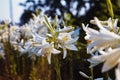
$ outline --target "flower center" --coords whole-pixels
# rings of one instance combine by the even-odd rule
[[[65,42],[69,40],[69,37],[67,35],[63,37],[62,40],[64,42]]]
[[[51,48],[49,47],[47,48],[45,48],[45,56],[48,56],[50,54],[51,50]]]

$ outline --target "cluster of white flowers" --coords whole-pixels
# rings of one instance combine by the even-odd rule
[[[5,41],[9,41],[14,47],[15,49],[20,51],[20,55],[22,55],[26,53],[28,53],[29,57],[33,56],[34,55],[39,56],[43,56],[47,57],[49,64],[51,63],[51,54],[57,54],[61,53],[60,48],[64,49],[63,50],[63,58],[66,58],[67,53],[67,49],[76,51],[78,50],[75,44],[79,37],[79,35],[75,33],[74,28],[70,26],[63,26],[63,28],[61,28],[60,24],[60,20],[57,19],[57,16],[54,21],[46,16],[35,16],[35,14],[33,19],[32,19],[26,24],[22,26],[11,26],[9,27],[1,24],[0,27],[0,55],[4,57],[5,53],[4,52],[4,47],[3,45]]]
[[[94,20],[91,20],[91,23],[96,25],[98,28],[98,30],[88,27],[88,25],[86,26],[83,24],[82,23],[83,29],[86,33],[85,39],[89,41],[90,41],[90,42],[87,47],[87,52],[91,54],[92,56],[92,58],[88,60],[92,63],[91,67],[94,66],[95,66],[100,63],[104,62],[104,64],[102,68],[102,72],[104,72],[108,71],[114,67],[118,65],[118,66],[115,71],[116,75],[116,80],[120,80],[120,53],[120,27],[117,26],[118,19],[113,19],[109,18],[109,19],[105,21],[102,21],[98,20],[95,16]],[[95,52],[99,52],[101,54],[99,55],[94,55]]]

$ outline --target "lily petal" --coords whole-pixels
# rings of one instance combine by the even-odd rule
[[[49,64],[51,64],[51,53],[47,55],[47,59]]]
[[[64,46],[66,47],[66,48],[70,50],[78,51],[77,47],[73,44],[69,44]]]
[[[102,69],[102,72],[105,72],[116,66],[118,64],[120,56],[120,48],[119,48],[112,50],[107,57]]]
[[[58,49],[53,48],[51,52],[54,54],[58,54],[62,51],[56,50]]]
[[[63,59],[65,59],[67,55],[67,51],[66,48],[63,48]]]

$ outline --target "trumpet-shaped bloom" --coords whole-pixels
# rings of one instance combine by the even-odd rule
[[[109,19],[105,21],[100,21],[99,19],[100,24],[104,27],[110,31],[118,32],[116,31],[118,31],[117,22],[118,24],[118,19],[113,19],[109,18]],[[89,21],[93,24],[97,25],[96,21],[94,20]]]
[[[105,72],[111,69],[116,66],[119,62],[120,58],[120,48],[116,48],[118,49],[114,49],[110,51],[104,52],[105,51],[101,51],[99,52],[103,54],[98,56],[93,56],[91,59],[93,62],[94,63],[96,64],[97,63],[98,64],[102,62],[104,62],[103,69],[102,67],[102,72]],[[93,65],[94,65],[95,64],[93,64]]]
[[[41,17],[43,16],[38,16],[32,15],[34,16],[32,20],[31,18],[30,21],[26,24],[22,26],[10,26],[9,28],[7,23],[4,27],[4,25],[0,25],[1,30],[0,31],[0,40],[1,44],[5,44],[1,42],[8,41],[9,41],[12,47],[14,47],[14,49],[20,51],[21,55],[24,53],[28,53],[29,57],[33,56],[31,55],[42,56],[46,56],[48,60],[49,63],[51,63],[51,54],[58,54],[62,51],[57,50],[59,47],[63,48],[64,55],[63,58],[65,58],[67,54],[67,49],[72,50],[78,51],[77,50],[77,46],[76,48],[75,43],[78,39],[79,35],[79,29],[75,29],[77,30],[73,31],[74,28],[70,26],[64,26],[61,30],[60,26],[61,20],[58,20],[56,15],[55,21],[54,19],[53,21],[52,18],[48,18],[47,16]],[[5,47],[3,46],[2,46],[3,48]]]
[[[32,32],[34,32],[42,36],[46,36],[46,35],[48,32],[48,28],[45,26],[43,20],[44,22],[44,18],[39,16],[35,16],[34,14],[34,18],[30,20],[28,24],[25,25],[29,26],[32,30]]]
[[[32,36],[32,29],[28,26],[25,25],[21,27],[20,30],[20,34],[22,38],[26,39],[30,39]]]
[[[74,38],[71,37],[71,34],[73,33],[60,33],[58,37],[58,42],[59,40],[60,45],[63,49],[63,58],[65,58],[67,54],[67,49],[77,51],[78,50],[76,46],[75,47],[75,43],[78,39],[78,37]]]
[[[92,54],[96,51],[97,51],[101,54],[99,55],[93,55],[91,59],[88,60],[92,63],[94,63],[90,66],[92,67],[95,66],[100,63],[104,62],[104,64],[102,68],[102,72],[104,72],[108,71],[114,67],[118,64],[120,65],[119,63],[120,61],[120,38],[118,30],[117,23],[118,20],[117,19],[113,20],[115,19],[110,19],[107,21],[100,21],[96,18],[93,18],[95,19],[91,22],[96,25],[98,25],[96,26],[100,29],[96,30],[88,27],[88,25],[86,26],[83,24],[82,23],[83,29],[86,33],[85,39],[91,41],[88,45],[87,49],[88,53],[92,53]],[[120,75],[120,71],[118,67],[116,70],[116,80],[120,80],[120,78],[118,76]]]
[[[114,33],[115,32],[110,32],[110,31],[103,27],[97,18],[95,18],[95,20],[100,30],[99,31],[91,28],[88,28],[88,24],[86,27],[83,25],[83,28],[87,35],[85,37],[86,40],[90,40],[92,42],[88,45],[87,50],[90,54],[91,53],[95,52],[96,50],[100,51],[99,50],[114,46],[116,45],[114,44],[118,44],[120,41],[120,36]]]
[[[45,38],[42,42],[42,45],[38,47],[41,48],[38,52],[38,53],[35,54],[38,56],[43,55],[41,56],[46,56],[49,63],[50,65],[51,63],[51,54],[59,54],[61,51],[58,50],[54,48],[54,47],[53,43],[50,43],[50,44],[47,42],[46,42]]]
[[[13,41],[19,41],[20,39],[20,34],[19,30],[20,32],[20,27],[16,26],[11,26],[10,29],[10,40]]]

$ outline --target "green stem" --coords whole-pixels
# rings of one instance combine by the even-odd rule
[[[58,56],[54,56],[54,66],[56,73],[57,80],[61,80],[60,67]]]
[[[105,76],[105,80],[109,80],[109,76],[108,71]]]
[[[93,69],[94,68],[90,68],[90,70],[91,78],[88,80],[94,80]]]
[[[112,4],[111,0],[106,0],[107,5],[108,9],[109,12],[111,17],[112,17],[112,20],[114,18],[114,14]]]
[[[74,55],[70,54],[70,59],[69,57],[70,63],[70,80],[73,80],[73,71],[72,73],[73,69],[73,62],[72,58],[73,60],[72,56]],[[70,52],[69,51],[69,53],[70,53]]]

